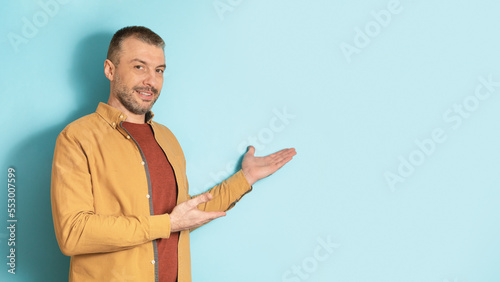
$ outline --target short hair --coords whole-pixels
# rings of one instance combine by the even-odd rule
[[[108,49],[107,58],[111,61],[116,65],[120,64],[119,63],[119,57],[118,55],[121,49],[121,45],[122,41],[130,37],[134,37],[145,43],[159,47],[164,50],[165,44],[162,38],[157,34],[148,28],[141,26],[129,26],[123,28],[119,30],[114,34],[112,38]]]

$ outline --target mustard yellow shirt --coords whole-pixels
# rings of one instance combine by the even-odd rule
[[[156,239],[170,237],[170,218],[168,214],[153,216],[152,195],[147,163],[138,145],[120,124],[128,117],[120,111],[106,104],[100,103],[96,112],[81,118],[68,125],[57,138],[52,169],[51,195],[53,218],[56,237],[61,250],[66,255],[71,256],[69,281],[158,281]],[[174,171],[178,189],[177,204],[192,198],[189,194],[185,159],[179,143],[169,129],[162,125],[152,121],[153,113],[148,113],[146,117],[147,123],[151,125],[156,140],[168,158]],[[245,194],[252,190],[241,170],[225,181],[211,189],[210,193],[214,196],[210,202],[199,206],[202,211],[227,211]],[[179,237],[178,250],[178,282],[191,281],[189,237],[189,231],[182,231]]]

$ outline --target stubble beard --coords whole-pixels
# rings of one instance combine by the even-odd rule
[[[125,108],[129,111],[137,115],[143,115],[150,111],[156,101],[159,97],[159,92],[156,88],[140,87],[136,86],[131,89],[121,82],[121,80],[117,75],[116,80],[117,88],[116,95],[118,99]],[[136,91],[149,91],[153,92],[154,98],[152,102],[147,106],[143,106],[139,104],[136,100],[135,95],[136,97]]]

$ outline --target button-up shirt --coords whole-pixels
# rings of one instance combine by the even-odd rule
[[[170,237],[170,218],[168,214],[154,215],[152,206],[151,187],[146,159],[135,141],[120,124],[128,117],[124,113],[106,104],[100,103],[96,112],[72,122],[60,134],[57,139],[52,169],[51,200],[56,237],[61,250],[66,255],[71,256],[69,281],[158,281],[156,239]],[[178,188],[177,205],[189,199],[185,159],[179,143],[168,128],[152,120],[152,113],[147,113],[146,122],[150,124],[156,140],[168,158],[174,171]],[[240,197],[252,190],[241,170],[209,191],[214,196],[210,202],[201,205],[197,208],[206,211],[225,211],[233,207]],[[178,254],[178,282],[191,281],[189,238],[189,230],[180,232]]]

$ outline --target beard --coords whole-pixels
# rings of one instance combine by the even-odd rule
[[[129,111],[137,115],[141,115],[145,114],[151,110],[154,104],[159,97],[159,92],[156,88],[152,87],[142,87],[136,86],[131,89],[124,84],[122,82],[119,76],[116,76],[116,82],[117,86],[116,95],[118,99],[125,108]],[[136,91],[140,92],[143,91],[151,91],[154,96],[153,100],[147,105],[143,105],[139,102],[137,102],[136,97]]]

